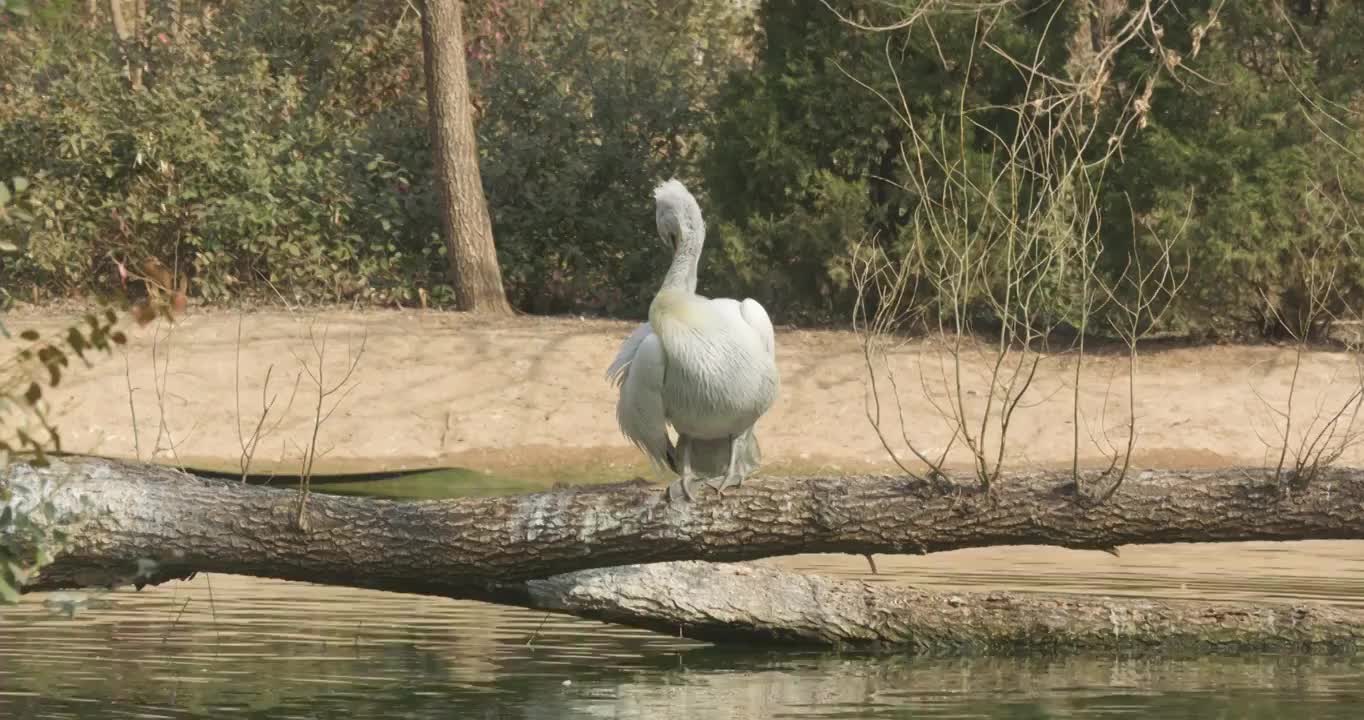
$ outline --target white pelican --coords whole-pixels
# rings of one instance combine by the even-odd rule
[[[673,251],[673,261],[650,307],[649,321],[638,327],[624,342],[606,375],[621,388],[616,415],[622,432],[658,466],[665,466],[680,476],[667,489],[671,501],[679,488],[686,499],[692,499],[690,486],[698,473],[707,477],[719,493],[744,481],[758,466],[761,457],[753,425],[775,402],[779,386],[773,327],[763,306],[751,299],[707,298],[696,294],[697,266],[704,242],[705,226],[697,201],[678,180],[669,180],[654,190],[659,238]],[[678,433],[676,447],[668,434],[668,424]]]

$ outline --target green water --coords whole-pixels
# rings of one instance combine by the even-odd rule
[[[528,478],[492,474],[464,468],[451,468],[410,473],[376,480],[344,481],[329,481],[317,486],[317,491],[348,495],[416,499],[502,495],[540,491],[556,482],[548,478]],[[629,479],[623,476],[610,481]],[[570,480],[570,484],[580,484]]]
[[[610,471],[599,467],[555,467],[542,468],[534,475],[499,474],[462,467],[440,468],[413,471],[319,475],[312,477],[313,489],[318,492],[358,496],[410,499],[429,499],[517,494],[540,491],[559,484],[570,485],[618,482],[632,479],[635,475],[623,470]],[[282,475],[251,475],[249,482],[284,487],[297,484],[297,476]],[[190,467],[186,469],[199,475],[234,479],[238,477],[236,472],[219,468]]]
[[[575,619],[476,603],[222,575],[200,576],[188,582],[97,595],[35,594],[16,607],[0,609],[0,718],[363,717],[404,718],[1056,718],[1356,718],[1364,714],[1364,660],[1293,657],[1212,658],[1176,661],[1111,657],[1043,659],[934,659],[876,658],[729,648]],[[1364,543],[1257,544],[1124,549],[1122,556],[1027,549],[996,549],[918,557],[878,557],[879,582],[909,582],[922,586],[1253,599],[1307,598],[1328,602],[1364,605]],[[507,491],[489,479],[455,473],[327,486],[331,491],[416,496]],[[782,561],[786,567],[845,577],[867,577],[862,559],[823,555]]]

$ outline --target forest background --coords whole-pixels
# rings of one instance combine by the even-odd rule
[[[465,5],[465,41],[482,176],[506,292],[514,308],[533,313],[642,317],[667,258],[653,239],[651,186],[674,175],[695,189],[707,214],[708,244],[700,275],[705,294],[756,297],[781,325],[846,325],[858,301],[852,268],[856,248],[871,242],[893,257],[934,257],[945,240],[924,226],[934,202],[905,156],[906,126],[885,97],[902,98],[918,123],[919,141],[964,168],[989,172],[1019,115],[987,110],[1027,96],[1029,78],[1010,59],[1030,56],[1055,77],[1082,77],[1107,23],[1124,16],[1124,1],[1003,4],[988,31],[1001,53],[973,52],[982,14],[945,12],[903,34],[867,32],[854,26],[894,22],[912,13],[917,2],[770,0],[496,0]],[[99,296],[119,287],[119,268],[151,255],[188,272],[195,303],[449,305],[452,297],[431,151],[419,15],[410,3],[259,0],[145,3],[134,34],[111,32],[106,4],[66,0],[0,1],[0,195],[0,303]],[[1344,2],[1232,3],[1189,1],[1174,8],[1186,21],[1165,23],[1161,43],[1190,72],[1150,75],[1150,45],[1131,43],[1106,60],[1094,107],[1140,121],[1094,185],[1093,231],[1102,245],[1095,268],[1115,286],[1133,257],[1171,255],[1187,268],[1188,281],[1154,331],[1207,338],[1277,336],[1294,317],[1331,318],[1360,302],[1364,136],[1360,129],[1364,11]],[[1030,309],[1040,324],[1065,326],[1084,304],[1077,274],[1051,263],[1052,280]],[[1339,268],[1326,312],[1308,312],[1313,266]],[[975,320],[990,323],[993,304],[966,299]],[[1050,187],[1047,204],[1081,201]],[[931,318],[932,293],[914,299]]]

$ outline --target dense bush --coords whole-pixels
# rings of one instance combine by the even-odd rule
[[[736,40],[741,17],[732,2],[653,0],[637,2],[551,0],[519,27],[509,28],[486,61],[475,65],[473,76],[485,108],[479,130],[483,173],[506,283],[514,303],[538,313],[583,310],[643,314],[668,262],[655,234],[651,188],[672,175],[690,183],[710,125],[707,103],[738,62]]]
[[[1293,326],[1305,313],[1307,281],[1323,262],[1335,273],[1338,284],[1329,308],[1337,313],[1364,301],[1362,211],[1364,206],[1364,12],[1359,4],[1311,2],[1287,6],[1277,3],[1229,3],[1220,7],[1219,26],[1202,42],[1194,64],[1210,82],[1188,84],[1160,83],[1153,94],[1150,126],[1135,134],[1109,181],[1106,241],[1120,248],[1134,236],[1130,212],[1136,215],[1138,231],[1173,235],[1183,228],[1180,248],[1190,259],[1192,274],[1172,320],[1193,329],[1281,331],[1279,318]],[[1191,55],[1195,44],[1187,24],[1171,23],[1167,42]],[[1205,15],[1216,2],[1201,2],[1188,10]]]
[[[1364,78],[1364,18],[1358,5],[1194,2],[1160,16],[1164,44],[1194,71],[1159,75],[1142,128],[1130,131],[1122,152],[1105,170],[1099,201],[1105,278],[1112,283],[1134,252],[1150,255],[1153,236],[1179,237],[1175,253],[1189,262],[1190,278],[1167,320],[1171,329],[1211,332],[1269,331],[1304,314],[1306,279],[1328,264],[1336,270],[1335,312],[1364,300],[1359,261],[1364,155],[1360,113]],[[977,110],[963,127],[959,110],[1016,104],[1029,98],[1021,71],[975,43],[982,30],[974,15],[945,12],[899,32],[865,33],[834,22],[823,3],[769,0],[762,5],[758,71],[735,76],[721,97],[706,181],[725,224],[727,269],[716,273],[773,301],[784,318],[847,318],[851,303],[844,260],[850,243],[873,236],[895,252],[926,240],[921,216],[936,201],[907,189],[910,173],[936,174],[942,169],[901,155],[907,125],[879,95],[907,106],[920,132],[945,136],[924,139],[945,165],[1000,171],[999,138],[1012,138],[1011,116]],[[988,14],[991,44],[1017,58],[1039,58],[1045,72],[1063,78],[1088,44],[1087,3],[1021,2]],[[1132,102],[1153,59],[1149,46],[1134,42],[1120,51],[1104,91],[1109,107]],[[832,5],[845,15],[873,25],[906,17],[916,4],[845,0]],[[1060,280],[1047,312],[1063,317],[1074,304]],[[1109,131],[1116,118],[1100,115],[1093,124]],[[1196,30],[1217,6],[1219,23]],[[1029,198],[1010,197],[995,202],[1033,205]]]
[[[839,22],[824,4],[789,0],[769,0],[762,5],[757,72],[735,74],[718,101],[713,153],[705,161],[705,175],[727,238],[720,277],[737,280],[729,290],[754,292],[762,301],[776,304],[783,319],[846,322],[853,300],[846,262],[851,244],[872,239],[903,252],[915,235],[911,218],[923,200],[905,188],[906,174],[921,169],[907,164],[901,151],[909,130],[890,103],[900,103],[901,92],[925,131],[950,138],[959,129],[969,138],[961,157],[944,159],[985,167],[993,133],[1009,134],[1007,116],[987,112],[984,127],[958,123],[959,108],[1005,103],[1023,92],[1023,79],[996,56],[977,59],[967,79],[965,61],[944,68],[938,56],[968,58],[975,18],[968,14],[949,14],[934,24],[935,37],[863,32]],[[1005,17],[993,38],[1015,54],[1027,54],[1041,38],[1037,18],[1017,13]],[[869,24],[893,23],[903,17],[903,9],[884,2],[835,2],[840,10]]]
[[[909,29],[873,34],[839,22],[822,1],[764,0],[751,17],[731,0],[498,0],[466,4],[466,26],[484,180],[506,285],[515,305],[534,312],[641,313],[667,261],[653,236],[649,189],[662,178],[680,176],[702,196],[710,231],[699,282],[704,293],[757,296],[780,322],[846,322],[853,302],[847,257],[854,244],[874,237],[893,256],[941,257],[952,240],[926,231],[924,216],[943,198],[913,188],[913,173],[934,185],[948,166],[983,181],[998,171],[1018,118],[1000,110],[1036,90],[998,51],[1038,59],[1050,76],[1065,77],[1084,64],[1085,41],[1100,16],[1120,5],[1026,0],[989,13],[989,52],[976,14],[947,11]],[[222,10],[183,32],[147,32],[145,91],[130,91],[104,17],[86,23],[83,3],[29,1],[23,18],[1,11],[0,178],[23,175],[29,187],[0,224],[0,240],[24,246],[1,270],[0,291],[91,292],[111,285],[113,264],[148,254],[195,269],[195,294],[216,301],[241,296],[319,300],[410,301],[421,287],[442,298],[445,266],[432,186],[418,27],[410,7],[313,2],[181,3],[194,18],[204,6]],[[1175,237],[1192,270],[1168,327],[1213,332],[1276,329],[1277,319],[1301,317],[1308,277],[1334,267],[1335,311],[1364,301],[1360,260],[1364,11],[1348,3],[1221,3],[1199,0],[1159,15],[1164,46],[1179,55],[1185,72],[1160,74],[1139,128],[1132,129],[1097,187],[1101,270],[1112,281],[1133,254],[1151,253],[1152,237]],[[1134,42],[1118,54],[1095,107],[1129,108],[1154,60],[1149,46]],[[833,7],[867,24],[897,20],[920,3],[840,0]],[[1075,315],[1074,277],[1048,279],[1039,312],[1062,320]],[[1041,185],[991,202],[1029,204],[1047,218],[1076,196]],[[903,151],[910,137],[898,103],[913,115],[921,143],[941,149],[943,166],[926,165]],[[988,219],[978,214],[962,219],[962,236],[988,232]],[[1095,127],[1117,122],[1099,110]]]
[[[114,264],[151,254],[194,270],[196,294],[214,301],[244,295],[307,301],[367,296],[376,301],[411,300],[420,286],[442,292],[445,268],[433,193],[418,23],[400,8],[355,11],[349,4],[239,2],[178,38],[165,29],[148,33],[146,90],[129,91],[108,29],[65,20],[14,25],[6,33],[0,64],[12,71],[1,107],[9,129],[0,140],[0,175],[24,173],[33,186],[4,236],[24,244],[24,256],[4,269],[6,290],[28,282],[53,295],[99,290],[115,279]],[[516,305],[536,312],[588,311],[641,312],[666,260],[653,237],[650,187],[671,175],[689,178],[706,129],[705,103],[726,76],[737,54],[737,10],[728,2],[510,1],[469,6],[470,66],[478,110],[482,167],[507,287]]]
[[[67,30],[59,53],[49,35],[33,29],[8,33],[3,60],[16,79],[4,100],[7,130],[0,137],[0,169],[24,173],[32,183],[9,229],[27,251],[7,269],[7,278],[28,280],[53,295],[100,289],[112,282],[115,261],[126,263],[150,254],[193,271],[196,293],[218,301],[243,292],[277,292],[299,299],[335,299],[355,294],[368,281],[384,297],[410,298],[417,285],[439,278],[441,245],[432,231],[430,201],[410,170],[388,158],[391,116],[403,117],[402,106],[366,115],[335,103],[322,103],[301,80],[316,68],[281,71],[288,57],[260,45],[297,48],[280,37],[255,37],[246,30],[291,27],[296,35],[330,27],[326,11],[314,15],[315,24],[263,22],[247,4],[188,41],[175,41],[165,32],[150,33],[144,91],[130,91],[116,64],[108,31],[76,27]]]

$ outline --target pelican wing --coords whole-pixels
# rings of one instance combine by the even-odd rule
[[[735,327],[739,323],[743,323],[739,327],[746,326],[754,332],[761,346],[771,357],[775,357],[775,339],[773,326],[766,311],[761,304],[750,298],[741,302],[730,298],[713,298],[709,300],[711,307],[715,309],[730,327]]]
[[[649,323],[645,322],[635,329],[623,343],[617,355],[608,368],[606,375],[607,379],[614,385],[618,387],[624,382],[630,362],[634,359],[643,340],[652,334],[652,329]]]
[[[762,305],[749,297],[740,304],[740,315],[755,331],[769,355],[775,362],[775,335],[773,326],[768,315]],[[761,463],[761,453],[754,428],[750,428],[740,440],[743,444],[743,451],[741,455],[741,461],[746,464],[745,474],[757,469]]]
[[[622,432],[634,445],[646,453],[657,467],[673,467],[672,443],[667,431],[667,422],[664,408],[663,391],[666,362],[661,341],[644,325],[627,340],[621,354],[632,348],[633,352],[622,364],[619,356],[616,361],[622,365],[616,372],[620,377],[620,395],[617,405],[617,419]]]
[[[762,305],[749,297],[740,304],[740,315],[754,330],[758,335],[770,356],[775,357],[775,340],[774,329],[768,315]]]

